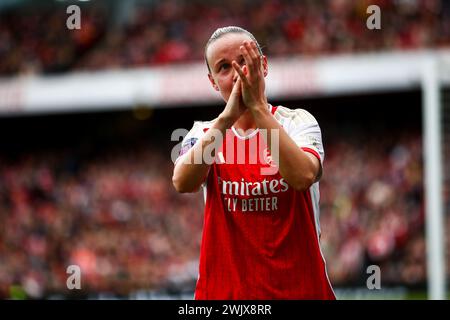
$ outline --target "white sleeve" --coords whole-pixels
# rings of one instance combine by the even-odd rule
[[[181,144],[181,148],[178,156],[174,163],[176,163],[202,138],[205,133],[204,131],[205,127],[202,122],[194,122],[194,124],[190,131],[188,133],[184,138]]]
[[[310,113],[305,110],[301,109],[296,109],[293,116],[288,120],[290,120],[287,128],[288,135],[293,139],[295,143],[305,151],[309,152],[313,154],[319,158],[321,166],[323,166],[324,156],[325,156],[322,141],[321,130],[317,121]]]

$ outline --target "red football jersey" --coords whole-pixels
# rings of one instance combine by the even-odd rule
[[[200,258],[199,274],[194,299],[336,299],[327,275],[325,261],[321,252],[319,240],[320,231],[319,222],[319,184],[317,180],[306,192],[300,192],[291,187],[279,173],[269,175],[261,174],[263,168],[267,169],[272,165],[264,137],[258,129],[243,138],[234,128],[228,131],[204,184],[205,204],[204,222]],[[322,165],[324,157],[320,127],[312,115],[301,109],[292,110],[284,107],[274,107],[270,106],[272,113],[284,129],[300,148],[315,155]],[[213,122],[197,122],[182,143],[182,155],[199,140]]]

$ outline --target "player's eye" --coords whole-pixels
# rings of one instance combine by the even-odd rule
[[[232,66],[228,63],[225,63],[221,65],[220,64],[219,71],[230,69],[229,68]]]

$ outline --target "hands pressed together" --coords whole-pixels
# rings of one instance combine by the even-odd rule
[[[263,56],[259,54],[259,52],[254,41],[244,41],[244,42],[240,49],[245,61],[245,65],[241,68],[239,64],[235,61],[232,62],[232,65],[239,75],[242,98],[245,106],[251,110],[262,106],[266,108],[267,100],[264,92],[265,88],[263,63]]]
[[[264,67],[263,62],[264,57],[261,55],[254,41],[244,41],[240,48],[241,53],[246,63],[241,67],[236,61],[232,61],[232,66],[238,74],[238,78],[234,85],[226,107],[224,111],[226,112],[229,117],[236,121],[245,110],[249,109],[252,113],[259,110],[267,110],[267,99],[265,95]]]

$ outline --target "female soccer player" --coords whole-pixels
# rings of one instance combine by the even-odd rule
[[[195,122],[192,129],[183,140],[180,154],[175,163],[173,183],[178,192],[196,192],[202,185],[205,196],[205,210],[198,280],[195,293],[195,299],[335,299],[319,244],[319,180],[321,176],[324,153],[319,125],[312,115],[301,109],[292,110],[281,106],[275,107],[268,103],[265,93],[265,77],[268,72],[267,60],[253,35],[245,29],[232,26],[217,29],[206,44],[205,55],[209,79],[214,89],[220,92],[227,105],[215,120],[207,122]],[[214,162],[206,161],[205,150],[212,151]]]

